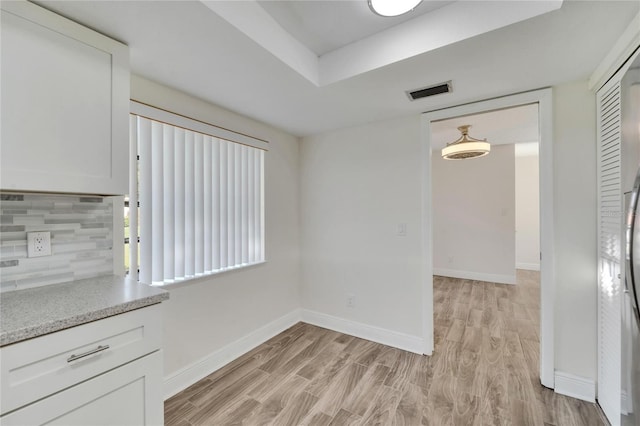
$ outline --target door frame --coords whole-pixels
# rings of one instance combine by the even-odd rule
[[[553,133],[552,88],[545,88],[537,90],[500,97],[422,113],[421,119],[422,159],[422,223],[423,235],[422,239],[423,327],[424,353],[431,356],[434,346],[433,295],[433,254],[432,209],[431,144],[431,122],[456,117],[531,104],[538,104],[540,193],[540,248],[541,252],[540,287],[541,294],[540,345],[540,377],[542,385],[554,389],[554,322],[555,290],[555,261],[553,207],[554,174],[553,170]]]

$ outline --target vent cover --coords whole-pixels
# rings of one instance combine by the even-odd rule
[[[411,101],[444,93],[448,93],[452,91],[451,80],[443,83],[414,90],[405,92]]]

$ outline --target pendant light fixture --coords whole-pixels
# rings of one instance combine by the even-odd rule
[[[483,140],[476,139],[468,136],[468,132],[471,125],[463,125],[458,127],[458,129],[462,135],[458,140],[448,143],[446,147],[442,149],[442,158],[449,160],[458,160],[474,158],[478,158],[489,154],[490,150],[490,145],[485,139]]]
[[[369,8],[376,14],[385,17],[390,17],[402,15],[413,10],[423,1],[421,0],[368,0]]]

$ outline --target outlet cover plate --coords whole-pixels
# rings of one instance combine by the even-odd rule
[[[50,256],[51,254],[51,239],[50,232],[44,232],[27,232],[27,254],[29,258],[35,257]]]

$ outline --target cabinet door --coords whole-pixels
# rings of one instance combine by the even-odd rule
[[[623,258],[622,234],[624,211],[621,183],[620,84],[619,80],[612,80],[597,92],[598,186],[598,368],[598,392],[597,399],[603,411],[613,425],[620,416],[621,394],[621,308],[622,282],[619,277],[621,263]]]
[[[107,194],[124,194],[128,192],[128,107],[129,93],[128,48],[124,45],[26,1],[2,2],[1,21],[1,153],[1,189],[9,190]]]
[[[162,372],[162,352],[158,351],[142,358],[44,399],[1,417],[0,422],[3,426],[22,425],[53,425],[80,426],[163,425]]]

